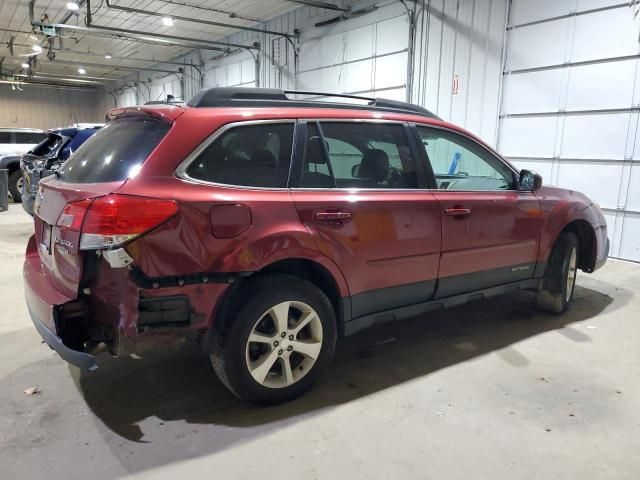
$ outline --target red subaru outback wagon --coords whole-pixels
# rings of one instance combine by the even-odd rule
[[[108,351],[115,355],[131,352],[137,343],[181,336],[198,340],[221,380],[240,398],[257,403],[276,403],[296,397],[311,387],[329,362],[338,336],[348,335],[379,322],[400,320],[431,310],[518,288],[535,290],[538,307],[562,314],[571,303],[577,268],[590,273],[604,263],[608,254],[606,223],[598,206],[579,192],[543,186],[539,174],[516,169],[478,138],[417,106],[392,100],[368,99],[362,105],[301,100],[282,90],[222,88],[202,90],[187,106],[159,105],[112,109],[106,126],[75,152],[56,174],[42,181],[35,208],[35,233],[28,242],[24,271],[26,301],[35,326],[48,345],[71,364],[95,370],[97,352]]]

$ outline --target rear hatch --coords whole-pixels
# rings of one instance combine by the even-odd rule
[[[92,250],[111,247],[136,235],[142,226],[120,223],[123,211],[129,213],[131,219],[136,217],[147,218],[144,214],[146,200],[120,196],[114,193],[130,178],[136,175],[145,161],[169,131],[171,124],[148,115],[127,116],[124,110],[123,115],[108,124],[79,148],[56,173],[40,182],[35,205],[35,240],[37,244],[43,272],[52,287],[70,298],[76,298],[82,277],[84,258]]]

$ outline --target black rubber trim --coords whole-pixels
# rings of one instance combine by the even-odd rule
[[[135,266],[130,266],[130,278],[140,287],[146,289],[150,289],[171,287],[196,284],[217,283],[232,283],[241,278],[251,275],[254,272],[220,272],[206,273],[206,272],[177,276],[151,277],[146,276],[142,270]]]
[[[606,262],[608,258],[610,249],[610,242],[608,237],[607,240],[605,248],[605,253],[602,259],[596,260],[595,265],[593,271],[597,270],[603,266]]]
[[[465,274],[439,278],[435,298],[443,298],[471,291],[474,291],[494,285],[499,285],[532,278],[534,274],[536,262],[526,263]]]
[[[58,353],[59,356],[67,362],[82,369],[92,371],[98,368],[95,357],[86,353],[75,350],[72,349],[63,344],[62,340],[58,337],[30,312],[31,319],[36,329],[48,346]]]
[[[434,293],[436,285],[436,279],[426,281],[373,290],[351,296],[351,313],[353,318],[359,317],[373,313],[414,304],[430,299]]]
[[[538,287],[539,279],[534,278],[492,287],[476,291],[439,299],[431,300],[412,305],[392,309],[360,317],[344,323],[344,335],[348,336],[367,328],[375,324],[415,317],[429,311],[440,309],[449,308],[453,306],[464,304],[470,301],[503,294],[511,290],[526,289],[534,289]]]

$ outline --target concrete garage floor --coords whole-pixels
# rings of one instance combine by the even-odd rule
[[[563,317],[540,314],[532,308],[530,294],[519,292],[394,325],[384,325],[340,341],[331,368],[312,392],[295,402],[271,408],[257,408],[241,404],[224,389],[195,345],[179,343],[140,353],[141,359],[102,357],[100,370],[89,375],[69,366],[42,344],[27,315],[22,292],[21,267],[24,245],[32,229],[30,218],[16,205],[0,216],[0,477],[4,479],[121,478],[244,478],[455,479],[609,478],[619,480],[640,478],[640,329],[638,325],[640,265],[611,261],[595,275],[580,274],[573,309]],[[35,386],[41,392],[28,396],[22,391]]]

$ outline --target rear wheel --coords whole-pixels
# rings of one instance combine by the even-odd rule
[[[311,283],[289,275],[274,274],[255,279],[239,293],[242,303],[237,312],[229,321],[225,333],[220,335],[214,345],[211,361],[215,371],[224,384],[241,399],[257,404],[274,404],[293,399],[310,389],[330,361],[336,343],[336,321],[332,305],[326,295]]]
[[[10,173],[8,181],[9,183],[8,188],[9,192],[13,199],[15,203],[21,203],[21,196],[23,179],[22,172],[19,168]]]
[[[563,232],[556,241],[551,252],[540,287],[537,293],[536,302],[539,309],[558,314],[564,313],[570,306],[573,295],[577,273],[578,246],[578,240],[575,234],[571,232]]]

